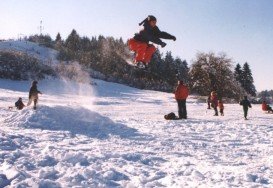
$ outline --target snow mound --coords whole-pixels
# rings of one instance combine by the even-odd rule
[[[4,124],[32,129],[39,129],[51,131],[62,131],[71,133],[73,135],[79,134],[94,138],[105,139],[112,135],[118,136],[122,138],[126,138],[138,136],[137,130],[133,128],[130,128],[122,124],[113,122],[110,118],[103,116],[98,113],[82,107],[56,106],[51,107],[47,106],[40,106],[37,111],[26,108],[19,112],[11,115],[5,119]],[[7,148],[12,147],[13,146],[7,146]]]

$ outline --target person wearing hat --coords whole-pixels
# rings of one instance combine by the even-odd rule
[[[178,86],[176,87],[175,94],[175,98],[177,102],[178,106],[178,113],[179,119],[187,119],[186,101],[186,100],[189,94],[189,91],[187,86],[186,86],[182,80],[178,81]]]
[[[142,25],[145,27],[139,33],[135,34],[135,36],[128,41],[129,49],[135,52],[136,53],[135,60],[134,60],[138,67],[142,68],[146,68],[152,57],[152,56],[156,50],[155,46],[148,43],[151,42],[160,45],[163,49],[166,45],[167,44],[160,39],[170,39],[175,41],[176,37],[167,33],[167,32],[160,31],[159,29],[156,25],[157,21],[156,17],[150,15],[140,23],[139,22],[140,27]]]
[[[34,109],[36,109],[36,107],[38,100],[38,94],[42,94],[37,88],[38,81],[37,83],[37,81],[33,81],[32,84],[32,85],[29,92],[29,101],[27,105],[27,106],[31,105],[32,101],[34,102]]]
[[[15,102],[15,106],[18,110],[22,110],[25,106],[23,102],[22,103],[22,99],[20,96],[17,102]]]

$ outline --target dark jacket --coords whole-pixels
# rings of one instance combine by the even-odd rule
[[[29,94],[29,98],[30,100],[31,96],[37,97],[39,92],[41,95],[41,92],[37,89],[37,85],[33,85],[30,89]]]
[[[138,33],[136,35],[135,33],[134,39],[138,41],[145,42],[147,43],[152,42],[156,44],[161,45],[163,44],[162,40],[160,40],[160,38],[165,39],[175,39],[175,37],[171,35],[166,32],[164,32],[160,31],[158,27],[156,26],[152,28],[147,21],[146,23],[145,21],[144,25],[144,29]]]
[[[248,99],[242,99],[244,100],[240,101],[240,105],[244,106],[242,107],[245,108],[251,108],[252,107]]]
[[[19,100],[15,103],[15,107],[19,110],[23,109],[25,106],[21,100]]]

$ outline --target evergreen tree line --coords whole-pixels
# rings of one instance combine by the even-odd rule
[[[260,92],[259,92],[257,96],[259,100],[258,102],[261,102],[265,100],[267,103],[272,103],[273,101],[273,90],[265,90]]]
[[[254,85],[254,80],[252,76],[252,72],[248,63],[247,62],[243,64],[243,69],[242,67],[239,63],[236,65],[234,73],[235,79],[239,82],[241,86],[247,93],[248,94],[252,96],[256,96],[256,89]]]
[[[128,64],[128,61],[133,62],[133,56],[127,46],[127,40],[125,43],[122,38],[118,39],[114,39],[113,37],[105,37],[101,35],[97,37],[87,38],[89,37],[82,37],[73,29],[72,31],[66,39],[62,39],[61,35],[58,33],[55,40],[43,40],[48,39],[48,35],[39,37],[37,35],[29,37],[29,40],[40,43],[40,44],[48,47],[52,46],[59,51],[58,59],[68,63],[76,61],[80,63],[84,67],[91,70],[90,72],[91,76],[96,76],[96,74],[92,75],[92,70],[94,71],[102,73],[104,76],[99,78],[111,81],[116,82],[143,89],[150,89],[154,90],[167,91],[171,92],[177,82],[177,79],[183,79],[186,83],[188,80],[188,63],[178,57],[175,59],[169,51],[164,56],[158,49],[155,53],[149,65],[149,70],[147,71],[140,70]]]
[[[69,36],[64,40],[58,32],[55,40],[49,39],[49,35],[41,37],[41,41],[37,41],[37,37],[30,37],[30,39],[43,45],[47,46],[51,46],[60,52],[58,57],[61,61],[69,63],[75,61],[79,62],[84,68],[91,69],[90,74],[94,71],[98,72],[104,75],[103,79],[110,81],[116,82],[143,89],[148,89],[172,92],[178,80],[182,80],[189,85],[192,93],[196,93],[202,95],[209,95],[211,91],[216,91],[220,97],[226,97],[238,99],[247,94],[255,96],[256,92],[251,71],[248,63],[244,64],[242,69],[239,63],[234,70],[232,61],[224,54],[217,55],[213,53],[199,53],[189,69],[188,62],[178,57],[174,58],[170,51],[164,55],[158,50],[155,52],[149,65],[149,71],[145,72],[128,65],[127,61],[132,61],[132,55],[127,47],[127,43],[121,39],[115,39],[112,37],[99,36],[90,38],[86,37],[82,37],[73,29]]]

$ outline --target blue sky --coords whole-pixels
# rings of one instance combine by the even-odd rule
[[[256,86],[258,90],[269,89],[273,89],[273,70],[271,64],[273,57],[273,1],[269,0],[56,0],[1,0],[0,5],[0,39],[17,38],[19,34],[29,35],[39,33],[38,27],[41,19],[43,20],[44,29],[43,33],[49,33],[54,39],[58,31],[64,38],[70,33],[73,28],[77,30],[80,35],[89,37],[101,34],[107,36],[122,37],[125,39],[132,37],[134,33],[139,30],[138,23],[143,20],[146,16],[151,14],[156,16],[158,20],[158,25],[161,30],[169,32],[177,37],[177,41],[167,41],[167,45],[162,51],[172,51],[173,54],[187,60],[190,64],[197,52],[224,52],[236,62],[243,63],[247,61],[250,65],[252,70]]]

